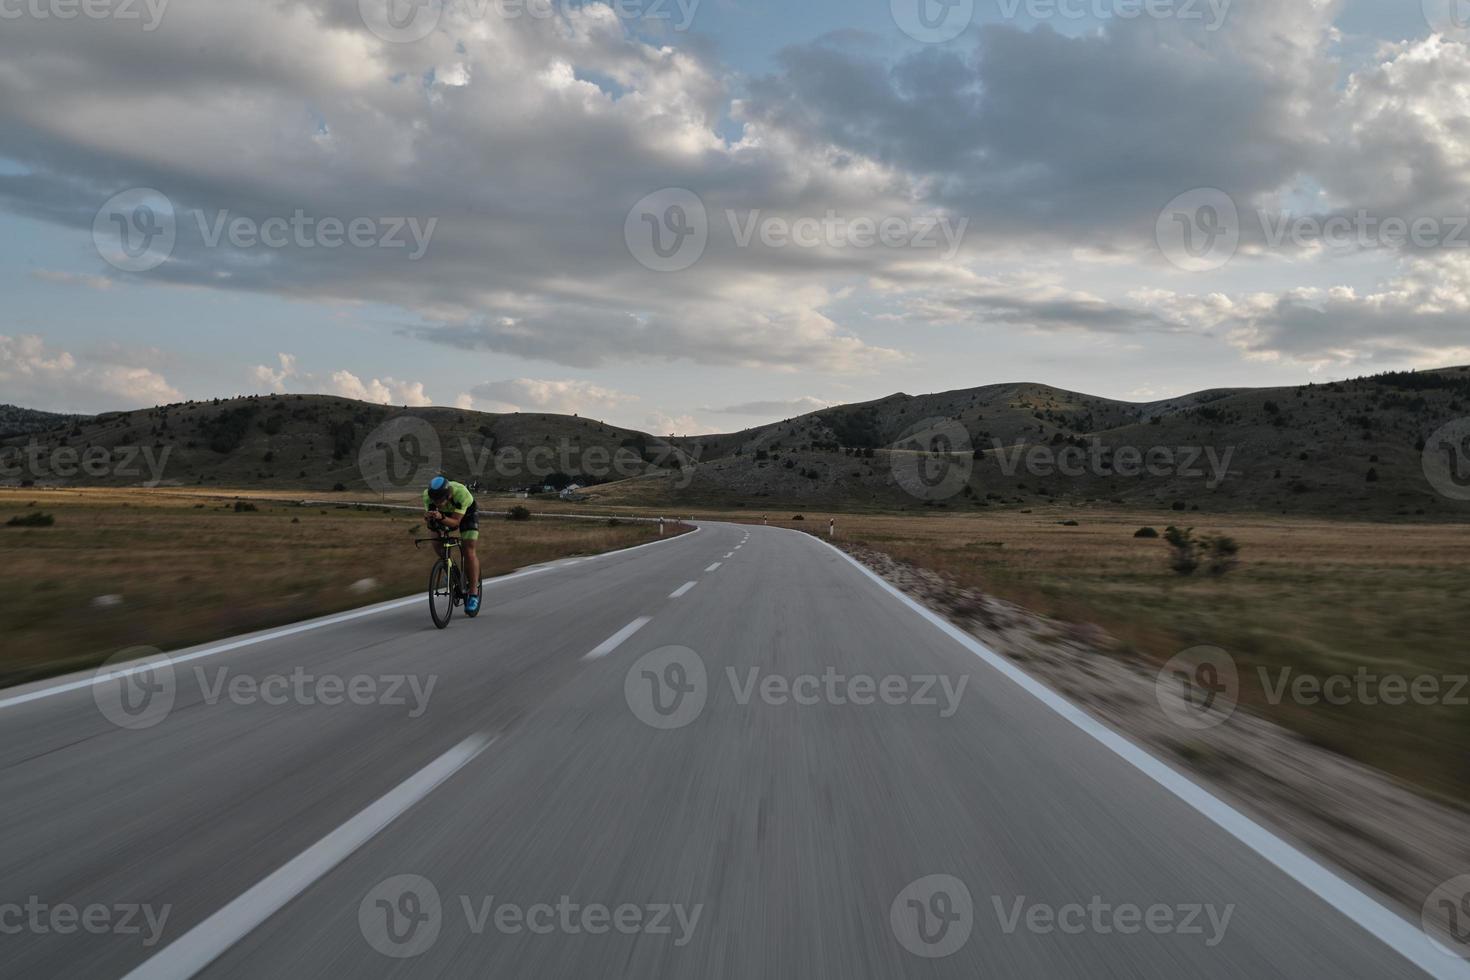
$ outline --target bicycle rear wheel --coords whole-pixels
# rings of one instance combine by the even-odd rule
[[[442,630],[449,625],[455,603],[453,583],[450,576],[448,562],[441,559],[432,567],[429,582],[429,600],[431,616],[436,627]]]

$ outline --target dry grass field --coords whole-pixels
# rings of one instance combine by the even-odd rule
[[[1116,640],[1114,654],[1160,664],[1199,644],[1224,648],[1240,666],[1241,705],[1297,731],[1313,741],[1436,793],[1470,801],[1470,684],[1459,686],[1470,667],[1470,526],[1382,524],[1290,518],[1039,509],[977,516],[902,517],[837,515],[839,541],[865,545],[1059,620],[1102,627]],[[1162,531],[1170,524],[1195,525],[1198,532],[1231,536],[1241,545],[1239,567],[1219,578],[1201,571],[1185,578],[1170,569],[1165,541],[1133,537],[1143,525]],[[1289,678],[1347,676],[1353,680],[1347,704],[1294,696],[1268,697],[1287,669]],[[1366,702],[1395,694],[1382,680],[1391,676],[1438,686],[1437,696],[1399,705]],[[828,514],[808,513],[803,522],[770,522],[826,535]]]
[[[424,530],[415,515],[333,504],[302,506],[256,494],[241,494],[257,510],[236,512],[234,495],[136,490],[0,490],[0,635],[0,685],[11,685],[93,665],[128,647],[149,646],[167,650],[411,594],[425,587],[432,553],[412,546],[413,533]],[[482,561],[486,578],[539,562],[621,548],[654,538],[656,531],[648,525],[561,521],[513,522],[492,518],[482,521]],[[56,518],[50,527],[5,526],[10,519],[40,511]]]

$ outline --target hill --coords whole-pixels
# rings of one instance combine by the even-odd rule
[[[646,475],[665,469],[678,472],[684,455],[662,438],[570,415],[493,414],[434,407],[403,409],[319,395],[269,395],[222,400],[188,402],[76,420],[62,427],[0,441],[0,483],[191,486],[328,491],[339,489],[389,491],[414,488],[440,470],[489,489],[506,490],[530,485],[603,482]]]
[[[0,440],[19,435],[46,431],[65,426],[83,417],[33,410],[7,404],[0,404]]]
[[[1463,518],[1470,515],[1469,493],[1445,492],[1425,476],[1426,442],[1445,424],[1470,416],[1470,367],[1293,387],[1212,390],[1150,403],[1130,403],[1027,382],[841,405],[736,433],[669,439],[570,415],[480,413],[447,408],[399,409],[327,396],[277,395],[184,404],[84,418],[0,441],[1,482],[209,485],[248,488],[386,490],[414,487],[423,473],[439,469],[492,490],[575,482],[596,502],[623,505],[895,510],[1018,507],[1055,502],[1189,510]],[[108,466],[77,466],[88,453]]]

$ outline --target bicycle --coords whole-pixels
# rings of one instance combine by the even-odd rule
[[[456,549],[460,549],[462,542],[458,537],[440,531],[435,538],[415,539],[415,548],[424,543],[432,543],[442,547],[442,555],[431,569],[428,588],[431,617],[436,627],[442,630],[448,626],[455,607],[463,605],[468,596],[464,589],[463,574],[460,566],[454,559]],[[475,618],[479,613],[465,612],[467,618]],[[483,573],[480,582],[480,593],[483,597]]]

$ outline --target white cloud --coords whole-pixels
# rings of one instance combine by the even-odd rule
[[[250,376],[255,385],[277,393],[285,393],[289,388],[298,391],[329,394],[380,404],[390,404],[420,407],[432,404],[422,382],[400,381],[391,377],[363,379],[348,370],[337,370],[324,379],[313,373],[299,371],[295,355],[278,353],[278,368],[260,364],[251,369]]]
[[[704,408],[700,411],[715,414],[738,415],[785,418],[799,416],[831,407],[840,403],[809,396],[802,396],[791,400],[769,400],[748,402],[717,408]]]
[[[0,381],[4,386],[6,400],[28,407],[81,412],[130,409],[180,401],[184,397],[158,372],[134,362],[132,356],[120,351],[98,352],[76,355],[67,351],[48,348],[44,340],[38,335],[0,336]]]
[[[485,410],[499,412],[527,411],[560,414],[594,415],[608,412],[636,398],[630,395],[581,380],[552,380],[521,378],[480,383],[471,389],[469,396],[475,405],[483,405]]]

